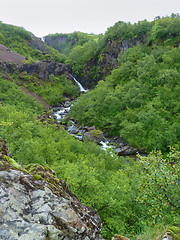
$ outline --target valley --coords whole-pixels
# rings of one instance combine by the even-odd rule
[[[0,22],[0,176],[2,197],[7,204],[7,209],[0,212],[3,216],[0,222],[0,236],[6,237],[13,232],[12,239],[23,239],[23,233],[31,234],[30,229],[35,226],[33,234],[38,234],[40,240],[61,239],[67,240],[74,239],[110,240],[125,236],[132,240],[162,240],[169,234],[175,240],[179,240],[180,228],[180,190],[179,186],[180,176],[180,61],[180,18],[178,13],[149,22],[145,20],[133,24],[120,21],[99,35],[76,32],[68,34],[59,33],[46,35],[43,41],[22,28]],[[13,191],[12,185],[23,191],[23,196],[28,206],[32,206],[32,212],[22,204],[17,212],[7,211],[11,204],[6,196]],[[36,204],[37,198],[41,199],[43,212],[39,213]],[[5,232],[12,224],[10,214],[17,224],[15,228]],[[24,230],[18,227],[17,219],[22,225]],[[27,235],[28,239],[33,239],[32,235]],[[47,193],[49,200],[44,199]],[[24,190],[28,189],[28,196]],[[29,197],[36,200],[30,201]],[[58,211],[59,201],[61,206]]]

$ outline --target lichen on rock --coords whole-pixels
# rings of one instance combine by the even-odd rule
[[[62,240],[74,239],[95,240],[102,239],[100,234],[101,228],[101,221],[95,210],[80,203],[76,196],[70,191],[66,183],[57,177],[54,171],[47,167],[36,164],[30,164],[27,166],[22,165],[13,160],[8,149],[5,141],[0,137],[0,200],[0,239],[23,240],[32,240],[36,239],[41,240],[49,240],[53,239]]]

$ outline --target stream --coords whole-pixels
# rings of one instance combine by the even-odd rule
[[[64,102],[60,104],[62,105],[53,108],[53,113],[56,117],[57,121],[63,125],[70,135],[72,135],[77,139],[81,141],[83,141],[85,137],[89,136],[93,130],[97,130],[92,126],[93,127],[82,126],[72,118],[69,118],[70,107],[74,105],[72,104],[76,104],[76,100],[72,100],[68,99]],[[128,144],[124,139],[119,136],[111,137],[107,137],[106,134],[102,133],[100,137],[97,139],[95,139],[96,143],[104,150],[111,149],[111,151],[113,151],[117,152],[119,156],[131,156],[135,157],[136,153],[141,151],[129,145]],[[85,90],[81,84],[72,76],[71,76],[78,85],[82,94],[84,94],[89,90]],[[68,123],[67,121],[68,118]]]

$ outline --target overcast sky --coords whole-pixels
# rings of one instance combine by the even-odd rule
[[[134,23],[146,19],[151,22],[156,16],[164,16],[171,15],[171,13],[180,13],[180,0],[47,0],[0,0],[0,21],[22,27],[40,37],[44,36],[50,33],[70,33],[76,31],[99,34],[105,32],[107,28],[113,25],[118,21],[122,21]]]

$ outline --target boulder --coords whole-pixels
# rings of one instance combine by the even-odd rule
[[[125,146],[119,147],[114,150],[118,153],[119,156],[127,156],[128,154],[128,156],[132,155],[136,155],[138,151],[139,150],[131,146],[127,145]]]
[[[101,228],[101,221],[95,210],[80,203],[78,199],[69,189],[66,183],[62,180],[58,179],[54,171],[47,167],[36,164],[30,164],[26,166],[17,163],[11,156],[5,141],[0,138],[0,200],[0,239],[15,240],[36,240],[34,239],[43,240],[63,240],[79,240],[81,239],[88,240],[92,239],[97,240],[103,239],[100,234]]]
[[[89,141],[93,141],[99,144],[100,144],[100,143],[103,139],[104,138],[103,133],[99,130],[95,129],[84,133],[83,136],[83,141],[87,140]]]

